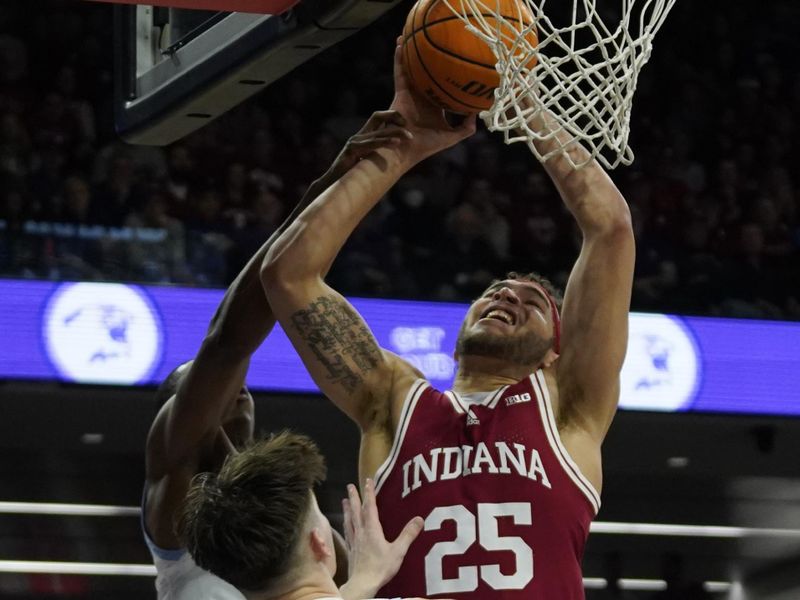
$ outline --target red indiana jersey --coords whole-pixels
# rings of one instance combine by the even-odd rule
[[[394,539],[410,519],[418,515],[425,519],[425,528],[412,545],[397,576],[379,592],[381,597],[441,596],[463,600],[576,600],[585,598],[580,565],[590,524],[600,505],[599,495],[574,463],[561,443],[542,371],[511,385],[486,394],[461,395],[451,391],[440,393],[423,380],[416,381],[406,398],[390,456],[375,474],[377,501],[386,539]]]

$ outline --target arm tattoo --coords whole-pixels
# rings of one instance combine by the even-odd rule
[[[331,382],[340,384],[349,392],[353,392],[363,381],[362,375],[379,364],[382,354],[371,333],[354,309],[348,303],[333,296],[320,296],[305,309],[295,312],[291,318],[291,323],[325,369]],[[355,364],[355,371],[348,363],[347,358]]]

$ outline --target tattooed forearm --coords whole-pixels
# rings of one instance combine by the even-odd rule
[[[347,302],[334,296],[320,296],[305,309],[295,312],[291,318],[291,323],[325,369],[331,381],[342,385],[348,392],[352,392],[362,383],[364,374],[378,366],[382,354],[371,333],[355,311]]]

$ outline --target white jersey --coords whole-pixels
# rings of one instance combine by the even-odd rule
[[[244,596],[235,587],[213,574],[203,569],[196,564],[186,549],[169,550],[158,547],[153,541],[147,531],[142,516],[142,530],[144,538],[152,556],[157,573],[156,582],[157,600],[245,600]],[[144,502],[142,513],[144,516]]]

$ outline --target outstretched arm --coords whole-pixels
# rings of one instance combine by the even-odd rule
[[[213,317],[197,355],[184,374],[174,396],[165,405],[156,418],[148,438],[148,479],[158,479],[176,465],[196,457],[199,446],[209,434],[216,433],[225,410],[243,385],[251,355],[258,348],[275,324],[275,318],[264,294],[258,274],[260,265],[269,247],[301,210],[314,199],[307,194],[290,216],[249,261],[227,290]]]
[[[310,373],[321,390],[365,431],[377,424],[383,424],[390,410],[389,403],[419,375],[412,368],[392,354],[381,349],[363,320],[344,297],[328,286],[324,280],[325,271],[357,225],[406,171],[419,161],[469,136],[474,130],[474,119],[467,120],[461,127],[453,128],[447,124],[443,112],[412,93],[405,78],[396,51],[395,62],[395,97],[390,111],[374,114],[365,128],[373,128],[377,119],[385,123],[381,129],[392,142],[362,160],[311,204],[287,230],[269,251],[262,269],[262,281],[273,309]]]
[[[212,320],[197,355],[181,376],[176,391],[158,413],[148,435],[146,449],[146,506],[145,521],[149,535],[160,548],[176,548],[180,545],[173,529],[174,516],[182,503],[193,477],[199,470],[201,457],[208,453],[217,437],[223,416],[243,386],[251,355],[274,326],[275,319],[263,293],[258,276],[258,264],[277,235],[277,231],[249,262],[228,289]]]
[[[227,290],[211,322],[198,354],[182,375],[175,393],[158,414],[149,432],[146,451],[147,491],[147,526],[156,543],[163,547],[176,547],[178,543],[172,530],[173,514],[183,500],[192,477],[196,474],[200,457],[216,439],[224,413],[243,386],[251,355],[258,348],[275,324],[275,318],[263,290],[259,275],[261,263],[272,244],[296,217],[313,199],[381,142],[369,136],[353,136],[327,173],[311,185],[301,201],[287,219],[250,260]]]
[[[619,397],[619,376],[627,348],[629,311],[634,267],[635,249],[629,208],[617,187],[598,163],[594,160],[581,169],[575,170],[560,152],[543,165],[555,184],[566,206],[577,222],[583,235],[582,247],[566,286],[562,314],[561,354],[557,364],[560,403],[558,418],[576,425],[590,434],[598,444],[604,439],[615,413]],[[584,162],[589,154],[575,141],[566,148],[575,163]],[[555,148],[558,142],[552,140],[548,142],[537,142],[540,151],[547,152]],[[547,115],[534,125],[540,128],[554,127],[551,115]]]
[[[364,321],[347,300],[325,283],[324,278],[329,267],[344,243],[360,221],[410,165],[402,153],[396,149],[402,139],[406,138],[405,121],[398,112],[374,113],[364,129],[381,128],[391,148],[379,151],[362,160],[307,208],[276,242],[267,255],[261,269],[261,278],[269,301],[288,336],[320,389],[365,431],[388,414],[388,404],[374,405],[373,398],[388,398],[395,368],[403,367],[394,357],[382,350]]]

